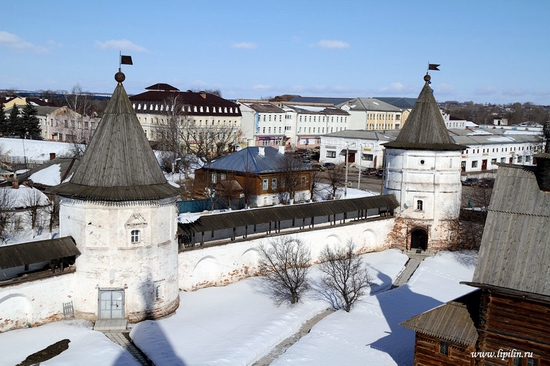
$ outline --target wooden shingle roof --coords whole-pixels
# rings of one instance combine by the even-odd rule
[[[60,195],[75,198],[89,200],[116,201],[155,200],[178,196],[178,190],[167,182],[133,109],[122,83],[119,82],[103,115],[102,119],[73,176],[69,182],[52,188],[51,191]]]
[[[76,256],[81,254],[77,247],[73,237],[65,237],[20,244],[4,246],[0,246],[0,269],[4,269],[22,266],[28,264],[38,263],[66,257]]]
[[[414,105],[407,120],[395,141],[383,145],[387,148],[391,148],[411,150],[427,150],[448,151],[465,150],[467,146],[455,144],[450,137],[439,108],[432,92],[429,82],[428,74],[425,78],[425,84]]]
[[[424,334],[446,341],[457,343],[466,346],[475,346],[478,336],[476,327],[479,317],[478,311],[479,307],[479,295],[480,291],[475,291],[460,298],[433,309],[400,323],[403,326],[416,332]]]
[[[537,168],[512,165],[499,165],[491,199],[478,259],[471,284],[475,286],[480,285],[488,285],[528,293],[550,296],[550,237],[549,233],[550,213],[550,192],[541,190],[537,181]]]
[[[299,204],[247,210],[235,211],[209,215],[203,215],[197,220],[191,223],[179,224],[180,228],[188,233],[199,232],[205,232],[249,225],[296,219],[309,218],[319,216],[325,216],[375,208],[384,209],[391,211],[398,207],[398,203],[393,195],[381,195],[351,199],[334,200],[303,204]]]

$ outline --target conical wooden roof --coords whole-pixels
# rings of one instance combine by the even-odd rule
[[[420,150],[463,150],[467,148],[466,146],[457,144],[450,137],[442,116],[429,84],[430,76],[424,76],[425,84],[416,101],[407,120],[397,138],[392,142],[383,145],[387,148],[407,149]]]
[[[88,200],[116,201],[153,200],[177,196],[179,191],[166,181],[158,162],[139,122],[123,85],[119,82],[105,111],[101,121],[90,142],[74,175],[69,182],[53,188],[52,191],[63,196]]]

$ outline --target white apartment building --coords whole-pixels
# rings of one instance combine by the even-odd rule
[[[300,148],[311,148],[319,146],[321,136],[327,133],[342,131],[349,128],[350,114],[330,104],[320,103],[276,102],[245,100],[239,100],[243,116],[243,131],[252,131],[250,139],[253,144],[259,146],[284,146],[291,149]]]
[[[134,95],[129,98],[148,140],[155,141],[160,138],[161,130],[167,126],[170,116],[177,115],[182,125],[198,128],[225,129],[233,129],[240,130],[242,115],[238,104],[209,93],[188,91],[184,92],[168,84],[159,83],[148,87],[144,93]]]
[[[336,106],[349,113],[350,119],[349,129],[358,130],[358,129],[371,130],[400,130],[409,113],[409,110],[404,110],[382,101],[374,98],[355,98]]]
[[[43,139],[48,140],[74,142],[89,142],[101,119],[97,117],[84,116],[74,111],[67,107],[36,106],[37,113],[37,117],[40,121],[41,133]]]
[[[461,158],[462,174],[467,175],[491,174],[497,169],[499,163],[526,165],[534,165],[533,155],[544,151],[544,141],[541,133],[536,135],[531,133],[520,134],[518,130],[513,130],[489,128],[478,128],[474,129],[450,129],[449,133],[454,142],[458,144],[468,146],[466,150],[462,151]],[[399,132],[398,130],[386,131],[348,130],[321,136],[320,162],[331,162],[337,164],[344,164],[348,155],[348,163],[352,166],[363,169],[370,168],[382,168],[384,159],[384,144],[395,140]]]

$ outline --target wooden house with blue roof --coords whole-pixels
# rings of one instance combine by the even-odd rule
[[[312,168],[309,164],[305,164],[290,156],[280,152],[280,150],[269,146],[261,147],[254,146],[246,148],[205,165],[195,172],[195,182],[194,191],[196,195],[224,197],[228,200],[243,197],[247,207],[255,207],[268,206],[280,203],[297,202],[307,201],[311,198],[310,191]]]

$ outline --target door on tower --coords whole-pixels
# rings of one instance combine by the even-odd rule
[[[98,314],[99,319],[124,319],[124,289],[99,289],[99,310]]]

